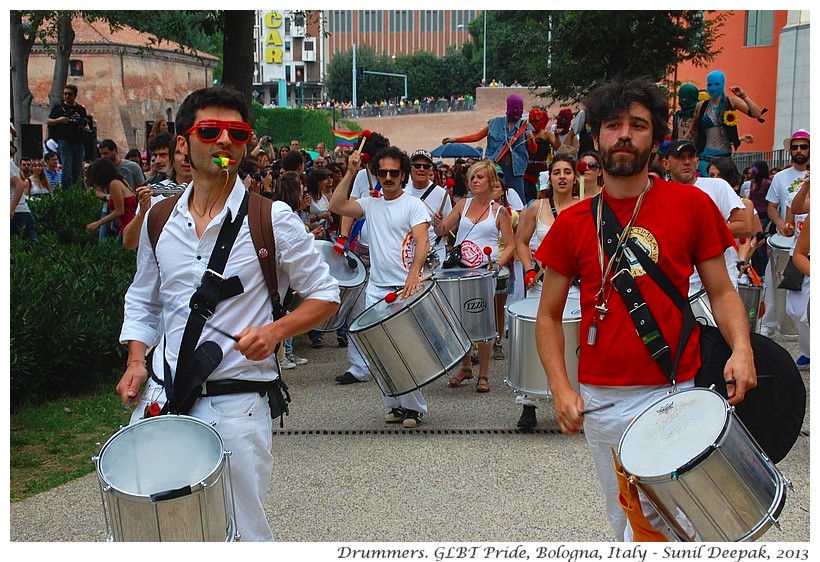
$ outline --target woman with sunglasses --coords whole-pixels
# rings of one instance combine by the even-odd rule
[[[555,156],[550,164],[548,171],[543,173],[539,179],[539,198],[532,202],[522,213],[516,235],[516,245],[519,257],[526,272],[524,280],[527,298],[540,298],[542,286],[539,273],[544,268],[532,255],[538,249],[553,223],[560,213],[579,201],[572,195],[578,184],[578,175],[574,158],[570,154],[563,153]],[[531,429],[537,425],[536,412],[538,399],[531,395],[516,393],[515,404],[522,405],[523,410],[517,426],[523,429]],[[579,291],[574,285],[569,292]]]
[[[579,155],[577,168],[585,170],[582,175],[584,179],[584,199],[593,197],[601,193],[603,186],[603,172],[601,167],[599,154],[595,151],[587,151]]]
[[[434,218],[435,234],[439,236],[457,228],[455,244],[461,245],[462,267],[476,268],[488,266],[491,259],[493,267],[499,267],[510,263],[515,249],[515,242],[510,215],[504,207],[493,200],[493,191],[500,183],[495,164],[492,160],[481,160],[472,165],[468,173],[473,198],[463,198],[456,203],[451,213],[443,218],[438,212]],[[479,373],[475,392],[489,392],[488,372],[492,342],[478,343]],[[454,387],[458,386],[464,381],[473,377],[471,360],[469,354],[462,361],[459,373],[449,380],[449,386]],[[499,233],[504,244],[503,251],[499,254]],[[484,247],[489,247],[491,251],[489,256],[484,254]],[[492,306],[488,312],[493,313]]]

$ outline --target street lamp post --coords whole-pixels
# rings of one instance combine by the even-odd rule
[[[486,78],[486,60],[487,38],[487,20],[488,12],[484,11],[484,23],[483,40],[483,78],[482,82],[485,87],[487,83]]]

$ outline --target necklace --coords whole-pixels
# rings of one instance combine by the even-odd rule
[[[602,209],[604,204],[603,193],[604,188],[602,188],[601,198],[597,210],[596,223],[598,259],[601,272],[601,287],[595,298],[596,303],[595,308],[598,314],[593,317],[593,321],[588,334],[588,345],[594,345],[597,337],[597,325],[599,320],[603,321],[609,311],[607,305],[612,289],[612,283],[607,290],[607,279],[614,265],[619,262],[624,252],[627,240],[641,208],[645,197],[654,183],[648,177],[646,186],[638,198],[631,217],[626,226],[619,235],[615,251],[606,265],[603,236],[603,227]]]

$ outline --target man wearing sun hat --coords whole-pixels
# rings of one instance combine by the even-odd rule
[[[439,264],[443,264],[446,258],[446,237],[437,237],[433,230],[432,221],[433,215],[441,209],[442,217],[447,216],[452,209],[452,201],[444,188],[434,183],[433,168],[435,164],[430,153],[423,149],[418,149],[411,154],[411,180],[404,186],[404,191],[421,200],[425,205],[430,217],[429,239],[431,248],[437,252]]]
[[[792,220],[786,218],[793,198],[805,182],[809,181],[810,147],[810,133],[804,129],[799,129],[784,140],[784,148],[791,154],[792,166],[777,173],[773,179],[766,196],[768,203],[767,213],[771,221],[775,223],[778,233],[785,236],[792,236],[791,257],[807,214],[794,215]],[[805,276],[801,291],[788,291],[786,305],[787,313],[793,318],[798,332],[800,357],[795,361],[800,369],[809,369],[809,324],[800,320],[806,310],[809,294],[809,277]],[[772,272],[767,268],[767,286],[774,288],[773,277],[769,278]],[[769,331],[771,322],[765,317],[762,325]]]

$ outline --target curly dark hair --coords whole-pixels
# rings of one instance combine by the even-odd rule
[[[119,180],[128,185],[126,181],[119,171],[118,167],[111,160],[104,158],[98,158],[90,164],[86,172],[86,184],[91,187],[99,188],[108,193],[110,184],[113,180]]]
[[[627,111],[631,104],[636,103],[643,105],[649,110],[652,117],[652,132],[653,140],[659,145],[663,142],[668,132],[669,110],[667,98],[656,84],[647,78],[639,78],[627,81],[619,79],[599,86],[591,90],[583,104],[586,108],[588,121],[591,127],[593,136],[598,138],[602,122],[615,118]]]

